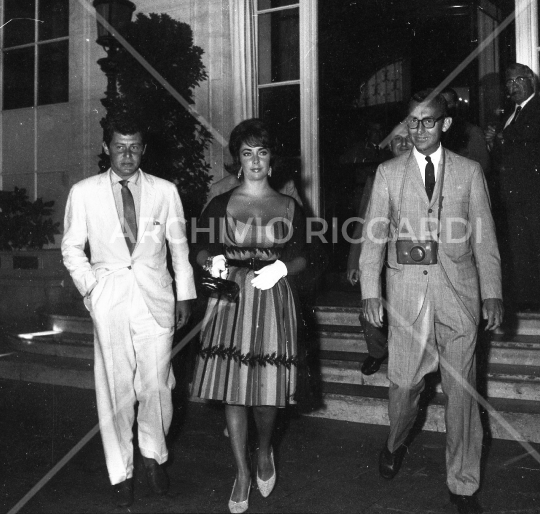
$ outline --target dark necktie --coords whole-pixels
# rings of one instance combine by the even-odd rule
[[[132,254],[137,240],[137,228],[136,211],[133,196],[128,186],[128,180],[122,180],[118,182],[122,185],[121,195],[122,194],[124,221],[124,232],[125,238],[130,254]]]
[[[431,200],[433,193],[435,185],[435,179],[434,166],[431,160],[431,156],[426,156],[427,163],[425,169],[425,186],[427,195],[430,201]]]
[[[511,125],[515,123],[519,114],[522,109],[522,107],[520,106],[518,106],[515,111],[515,113],[513,118],[510,123]]]

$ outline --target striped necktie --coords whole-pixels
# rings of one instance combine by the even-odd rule
[[[130,254],[132,254],[137,240],[137,226],[136,211],[133,196],[128,186],[128,180],[123,180],[119,181],[122,187],[121,193],[122,195],[124,219],[124,235]]]
[[[522,109],[522,107],[520,106],[518,106],[515,111],[514,116],[510,123],[510,125],[514,124],[516,121],[518,116]]]

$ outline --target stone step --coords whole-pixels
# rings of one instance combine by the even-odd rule
[[[44,355],[51,355],[59,357],[79,358],[93,360],[94,354],[93,335],[89,334],[68,332],[57,332],[48,334],[44,333],[8,334],[7,337],[11,347],[16,351]]]
[[[485,378],[480,379],[488,384],[485,388],[488,398],[501,398],[536,401],[540,398],[540,367],[503,365],[493,364],[488,367]],[[355,361],[330,360],[322,358],[321,363],[321,372],[322,380],[326,383],[350,384],[360,386],[371,386],[388,388],[389,384],[387,377],[387,365],[383,364],[378,372],[369,376],[363,375],[360,370],[360,363]],[[442,393],[440,382],[436,384],[436,393]]]
[[[89,313],[87,316],[79,314],[78,315],[66,314],[55,314],[48,314],[48,323],[52,330],[80,334],[88,334],[93,335],[93,323]]]
[[[360,308],[351,306],[318,305],[313,308],[315,321],[320,325],[355,327],[361,326],[358,319],[360,312]],[[495,332],[498,334],[509,336],[518,335],[540,336],[540,313],[518,313],[514,315],[508,315],[502,327]]]
[[[0,343],[0,378],[4,379],[74,387],[86,389],[94,389],[94,383],[93,360],[78,358],[61,357],[54,355],[47,355],[13,351],[10,345]]]
[[[308,414],[312,416],[345,421],[385,425],[389,425],[387,392],[386,388],[359,386],[347,384],[325,384],[324,400],[324,407]],[[488,401],[495,411],[489,414],[489,426],[492,437],[498,439],[525,441],[540,443],[540,403],[535,401],[499,399],[495,398]],[[441,396],[437,395],[425,409],[425,421],[421,429],[432,431],[445,432],[444,409]],[[498,420],[502,419],[512,427],[511,432]]]
[[[510,364],[532,366],[540,366],[540,337],[528,335],[519,335],[509,336],[505,334],[494,334],[489,342],[483,343],[489,353],[489,362],[501,364]],[[327,325],[319,326],[319,331],[317,335],[319,343],[319,349],[324,352],[367,353],[367,346],[363,334],[358,327],[338,327],[332,328]]]

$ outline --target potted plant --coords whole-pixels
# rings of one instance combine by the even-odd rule
[[[54,236],[60,233],[58,222],[54,223],[51,218],[53,210],[54,201],[44,202],[41,197],[31,203],[25,190],[15,187],[13,191],[0,191],[0,250],[41,250],[45,244],[54,243]]]

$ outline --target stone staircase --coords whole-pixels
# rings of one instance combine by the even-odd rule
[[[90,389],[94,389],[93,358],[93,326],[90,316],[76,312],[45,315],[42,323],[28,326],[5,326],[0,337],[0,378],[50,384],[69,386]]]
[[[309,415],[347,421],[388,425],[386,364],[372,376],[364,376],[360,371],[360,366],[368,352],[359,323],[358,294],[348,292],[338,292],[322,295],[313,309],[314,318],[317,324],[316,336],[320,351],[320,365],[323,384],[323,407]],[[489,339],[479,342],[479,391],[489,404],[483,408],[484,418],[493,438],[518,439],[540,443],[540,314],[530,313],[518,315],[500,331]],[[94,388],[93,365],[93,329],[90,317],[82,310],[67,309],[65,313],[49,314],[39,326],[5,329],[0,336],[0,379],[9,379],[86,388]],[[425,403],[420,418],[424,419],[423,430],[445,431],[443,395],[435,373],[427,382]],[[509,433],[504,422],[508,423],[516,432]]]
[[[488,404],[482,408],[487,427],[492,437],[502,439],[517,439],[540,443],[540,313],[523,313],[518,315],[492,336],[479,341],[478,350],[479,369],[478,384],[479,391]],[[335,293],[321,297],[314,308],[321,362],[324,407],[310,415],[356,422],[388,425],[388,385],[386,364],[375,375],[365,376],[360,372],[360,366],[367,354],[367,348],[359,323],[358,295],[349,293]],[[433,374],[427,381],[426,400],[421,417],[426,417],[422,429],[434,431],[445,431],[444,400],[437,374]],[[509,423],[515,431],[508,432],[505,422]]]

